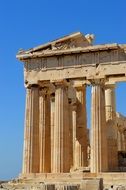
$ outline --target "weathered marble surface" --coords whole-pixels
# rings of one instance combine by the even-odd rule
[[[55,189],[60,190],[102,190],[101,180],[97,178],[104,179],[104,188],[110,188],[112,182],[115,188],[120,184],[125,186],[124,178],[126,174],[109,174],[107,172],[119,170],[118,161],[118,151],[126,151],[126,118],[116,113],[115,98],[114,88],[109,87],[113,85],[115,87],[117,82],[126,81],[126,45],[114,44],[96,45],[92,45],[93,35],[84,35],[79,32],[25,51],[23,50],[17,54],[17,58],[24,63],[24,83],[27,90],[26,101],[25,133],[24,144],[23,170],[21,176],[23,181],[20,181],[6,184],[7,188],[28,189],[36,189],[51,190]],[[91,122],[91,138],[88,143],[89,135],[88,137],[86,110],[86,88],[88,84],[92,87]],[[31,181],[27,180],[31,174]],[[90,158],[87,161],[87,153]],[[117,184],[114,178],[115,176],[117,180]],[[117,188],[124,188],[122,186]],[[35,177],[38,176],[39,180]]]

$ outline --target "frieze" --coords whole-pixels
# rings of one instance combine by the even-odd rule
[[[38,58],[30,59],[25,62],[25,70],[26,72],[35,71],[43,71],[52,69],[56,68],[55,69],[67,68],[69,67],[82,66],[95,65],[95,67],[98,67],[100,63],[101,64],[116,62],[118,62],[120,58],[120,60],[124,60],[124,52],[120,53],[119,50],[111,50],[107,51],[89,52],[84,53],[76,54],[65,55],[52,57],[44,58]]]

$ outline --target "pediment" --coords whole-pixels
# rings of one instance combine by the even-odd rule
[[[88,35],[90,34],[86,35],[86,36],[79,32],[77,32],[72,34],[71,34],[67,36],[65,36],[56,40],[47,43],[25,51],[25,53],[32,53],[46,51],[53,50],[51,51],[59,50],[63,50],[75,48],[80,47],[86,47],[92,45],[92,40],[93,42],[94,36],[92,35]]]

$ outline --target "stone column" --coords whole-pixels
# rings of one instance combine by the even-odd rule
[[[23,167],[23,174],[32,173],[38,173],[39,171],[39,89],[37,85],[35,85],[28,89],[27,88],[26,103],[26,108],[25,125],[24,144],[24,150]]]
[[[115,119],[116,115],[116,109],[115,94],[115,85],[108,85],[110,86],[106,87],[105,92],[105,99],[106,113],[106,121],[112,120]]]
[[[123,130],[118,130],[118,151],[125,151],[126,147],[126,139],[125,134]]]
[[[110,85],[106,88],[105,93],[105,98],[106,114],[107,130],[107,134],[108,150],[108,169],[111,171],[113,171],[117,169],[118,165],[118,153],[117,138],[117,134],[116,117],[116,111],[115,94],[115,85]]]
[[[108,170],[108,164],[107,145],[106,123],[105,114],[105,94],[104,85],[98,80],[97,82],[96,80],[92,87],[92,96],[91,115],[91,173],[96,173],[103,172]]]
[[[86,86],[81,86],[83,87],[76,87],[77,106],[76,113],[76,132],[75,149],[74,153],[75,155],[75,160],[74,167],[77,169],[82,169],[87,166],[87,126],[86,109]]]
[[[55,94],[55,110],[54,133],[54,146],[53,150],[55,154],[53,154],[53,165],[52,172],[55,173],[66,173],[70,171],[69,156],[69,133],[68,110],[68,98],[67,89],[62,82],[58,82],[54,85],[56,85]]]
[[[40,173],[47,173],[51,172],[51,146],[50,127],[50,95],[48,93],[48,89],[45,87],[40,90],[39,103],[39,130],[40,148]]]
[[[122,136],[120,131],[118,129],[118,139],[117,137],[118,141],[118,151],[122,151]]]
[[[69,99],[68,112],[69,116],[68,114],[69,119],[68,123],[69,121],[69,150],[70,160],[69,158],[70,162],[70,171],[72,171],[73,167],[73,165],[74,161],[73,163],[74,158],[72,157],[74,157],[73,152],[74,151],[73,146],[73,139],[74,131],[73,116],[73,110],[72,99]]]
[[[124,130],[124,138],[125,150],[126,152],[126,130]]]
[[[122,151],[125,151],[125,139],[124,132],[122,132],[121,136],[122,134]]]
[[[73,130],[73,170],[77,168],[76,165],[76,147],[75,149],[76,141],[76,132],[77,124],[76,117],[77,119],[76,112],[77,108],[76,104],[73,104],[72,112],[72,116]]]
[[[53,168],[54,166],[53,167],[55,154],[54,149],[54,125],[55,111],[55,95],[54,92],[51,96],[51,173],[53,172]]]

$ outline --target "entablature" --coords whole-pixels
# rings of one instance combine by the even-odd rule
[[[27,51],[22,51],[17,54],[18,59],[24,62],[24,72],[25,84],[38,84],[39,81],[53,81],[67,79],[67,80],[76,79],[80,79],[84,80],[86,84],[90,84],[90,81],[96,79],[104,79],[106,82],[106,84],[119,82],[122,81],[126,81],[126,44],[120,45],[116,44],[94,45],[92,46],[89,42],[86,46],[85,42],[87,43],[87,38],[80,33],[75,33],[75,34],[52,42],[42,46],[37,47]],[[49,49],[48,45],[60,44],[58,47],[68,43],[69,39],[72,44],[72,40],[78,46],[67,47],[66,49],[62,48],[55,48]],[[80,38],[83,43],[80,46]],[[87,36],[90,37],[92,36]]]

